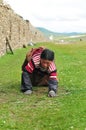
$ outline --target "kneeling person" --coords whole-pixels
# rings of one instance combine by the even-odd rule
[[[30,58],[27,57],[28,62],[23,66],[23,69],[21,83],[21,90],[24,94],[28,94],[28,95],[32,93],[32,86],[48,86],[48,96],[52,97],[56,96],[57,88],[58,84],[56,68],[54,61],[54,52],[48,49],[44,49],[41,47],[36,49],[35,48],[35,52],[34,50],[33,52],[30,56]]]

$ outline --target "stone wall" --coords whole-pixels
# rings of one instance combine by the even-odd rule
[[[28,20],[24,20],[22,17],[17,14],[11,9],[9,5],[6,5],[0,4],[0,56],[6,53],[6,38],[7,38],[10,44],[10,45],[12,48],[13,49],[22,47],[23,45],[27,45],[30,41],[35,42],[45,42],[47,39],[46,38],[41,32],[31,25],[31,24]]]
[[[4,3],[3,2],[3,0],[0,0],[0,4]]]

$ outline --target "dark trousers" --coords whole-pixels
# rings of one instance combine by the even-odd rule
[[[21,91],[24,92],[27,90],[32,90],[32,86],[48,86],[49,75],[47,73],[39,71],[38,69],[35,69],[32,74],[31,74],[25,70],[22,72],[21,83]]]

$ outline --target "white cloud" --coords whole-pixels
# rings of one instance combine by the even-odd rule
[[[48,29],[53,31],[60,32],[70,32],[74,31],[79,32],[86,32],[85,27],[86,29],[86,11],[85,7],[86,3],[86,0],[59,0],[61,1],[55,0],[22,0],[4,0],[6,1],[10,4],[14,11],[20,15],[25,19],[27,19],[31,22],[33,26],[40,26]]]

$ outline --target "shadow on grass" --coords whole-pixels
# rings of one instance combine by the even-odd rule
[[[0,85],[0,102],[1,104],[6,103],[4,104],[11,102],[13,102],[17,100],[18,97],[19,99],[19,88],[20,90],[19,86],[19,82],[14,83],[10,82],[9,83],[5,84],[7,83]]]
[[[0,85],[0,96],[1,94],[14,93],[19,93],[17,94],[21,93],[20,88],[21,90],[21,86],[20,81],[14,82],[11,81],[11,82],[3,84],[2,85],[1,87]],[[36,96],[40,95],[39,96],[43,94],[48,94],[48,86],[33,86],[33,94],[38,95]],[[70,92],[70,91],[65,89],[65,87],[61,87],[63,86],[59,87],[61,86],[58,87],[57,96],[66,95],[64,94],[69,94]]]
[[[10,82],[6,84],[6,83],[1,86],[0,84],[0,102],[4,102],[13,101],[18,99],[22,100],[20,99],[23,98],[27,97],[25,98],[29,97],[25,95],[19,90],[21,89],[20,86],[20,81],[12,82],[13,81]],[[31,97],[39,98],[43,98],[43,97],[47,98],[48,96],[48,87],[46,86],[47,87],[43,86],[33,86],[33,93]],[[67,90],[63,87],[58,87],[57,97],[60,98],[58,97],[62,97],[68,94],[69,96],[70,92],[70,91]]]
[[[15,92],[20,90],[20,83],[18,82],[10,82],[8,83],[7,83],[0,85],[0,96],[1,94],[2,93],[6,93],[4,94],[11,92]]]

